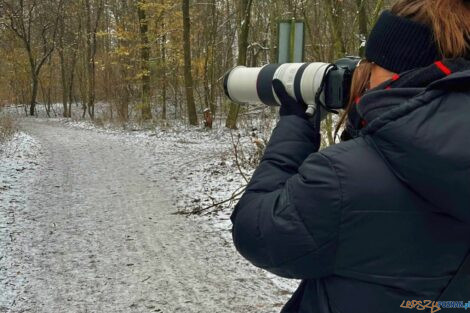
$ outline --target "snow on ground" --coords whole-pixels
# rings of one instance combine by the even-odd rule
[[[0,144],[0,191],[2,191],[2,197],[0,197],[0,206],[15,202],[14,197],[6,197],[9,196],[20,196],[22,191],[18,189],[20,180],[27,180],[33,175],[39,164],[39,161],[41,157],[41,148],[39,143],[32,137],[23,132],[17,132],[11,139],[4,143]],[[11,191],[7,193],[6,191]]]
[[[262,123],[258,120],[248,122],[244,127],[236,131],[231,131],[224,129],[207,130],[183,125],[167,128],[160,128],[144,131],[124,131],[109,125],[105,128],[96,126],[88,121],[74,121],[63,119],[56,119],[68,126],[120,136],[125,140],[146,145],[153,151],[153,158],[146,163],[151,164],[148,175],[152,177],[159,174],[154,171],[160,167],[161,162],[166,164],[167,174],[177,186],[176,190],[171,190],[174,205],[182,213],[201,210],[200,214],[189,216],[193,218],[205,221],[206,225],[222,236],[229,245],[232,241],[230,216],[236,203],[237,197],[229,201],[234,194],[240,194],[254,171],[256,164],[256,157],[257,147],[254,143],[255,139],[266,142],[269,138],[276,121]],[[300,282],[293,280],[287,280],[266,272],[265,273],[278,288],[290,292],[294,292]],[[234,150],[235,144],[240,156],[245,159],[245,164],[239,159],[241,170],[237,165]],[[158,155],[158,161],[152,163],[152,159],[156,160]],[[210,205],[215,207],[206,210]],[[215,205],[221,202],[225,202],[220,205]],[[240,174],[240,169],[244,175]],[[166,158],[162,159],[163,154]]]
[[[278,312],[296,286],[296,282],[278,279],[252,266],[236,253],[231,241],[229,216],[234,203],[225,205],[216,215],[187,216],[170,214],[176,210],[188,211],[216,201],[223,200],[244,183],[231,154],[231,134],[221,130],[207,131],[186,126],[142,131],[97,128],[89,124],[35,118],[21,120],[19,127],[38,140],[20,133],[3,150],[1,180],[14,187],[0,193],[3,202],[0,208],[2,238],[8,238],[0,244],[0,312],[124,312],[208,312]],[[251,143],[251,131],[240,131],[247,156]],[[247,165],[244,170],[248,176],[253,168]]]
[[[23,187],[33,182],[36,176],[38,168],[40,164],[42,155],[40,144],[32,137],[22,132],[16,132],[12,138],[3,143],[0,143],[0,208],[3,208],[0,212],[0,286],[4,285],[3,279],[9,280],[7,273],[8,269],[6,255],[8,255],[7,249],[9,249],[8,241],[13,241],[14,234],[10,233],[10,225],[14,225],[18,207],[24,206],[25,198]],[[0,302],[0,313],[5,307],[5,303]],[[15,295],[9,295],[3,294],[3,298],[10,298]],[[7,289],[0,293],[8,292],[11,289]]]
[[[151,181],[160,182],[162,176],[169,181],[161,186],[170,195],[177,213],[186,213],[196,210],[202,210],[201,214],[188,216],[188,223],[196,223],[206,228],[205,232],[219,236],[226,242],[226,246],[234,249],[231,239],[231,227],[230,216],[237,199],[225,201],[241,191],[255,168],[257,147],[253,142],[255,138],[259,141],[267,140],[276,121],[262,124],[257,120],[248,122],[238,131],[231,132],[224,129],[207,130],[175,124],[170,127],[160,127],[141,130],[136,125],[125,128],[112,125],[97,126],[89,121],[73,121],[59,118],[51,119],[41,119],[33,118],[33,122],[47,125],[58,124],[65,128],[79,129],[84,131],[104,134],[132,146],[145,149],[134,149],[141,161],[140,167],[143,175]],[[41,148],[36,140],[23,133],[19,133],[3,150],[0,168],[0,191],[4,188],[8,189],[8,197],[0,197],[0,206],[9,205],[8,201],[22,201],[23,197],[20,190],[13,190],[18,181],[34,180],[35,170],[41,158]],[[271,280],[274,286],[286,296],[296,290],[299,281],[283,279],[260,270],[258,275],[265,275]],[[0,231],[9,224],[6,220],[0,222]],[[238,151],[239,164],[237,164],[234,152],[234,144]],[[241,266],[250,267],[245,262]],[[10,206],[13,213],[15,207]],[[203,210],[213,205],[211,209]],[[214,205],[221,202],[225,203],[219,205]],[[241,169],[245,177],[240,174]],[[27,117],[24,121],[29,122]]]

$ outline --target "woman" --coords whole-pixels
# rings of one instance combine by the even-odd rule
[[[318,152],[320,139],[319,131],[305,116],[303,107],[288,96],[279,80],[273,83],[282,103],[280,121],[273,134],[263,159],[232,216],[234,243],[239,252],[255,265],[283,277],[302,279],[302,283],[282,312],[316,312],[367,313],[402,312],[404,300],[470,300],[470,280],[461,277],[450,284],[469,252],[470,242],[470,1],[456,0],[401,0],[382,14],[371,34],[366,49],[366,60],[361,63],[354,76],[352,102],[348,110],[346,131],[342,137],[346,141]],[[442,294],[449,285],[463,298],[442,299]]]

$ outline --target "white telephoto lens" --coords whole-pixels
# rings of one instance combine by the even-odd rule
[[[262,103],[258,95],[257,84],[259,74],[262,68],[250,68],[243,66],[239,66],[232,69],[228,77],[227,91],[229,95],[230,99],[237,103],[244,104],[251,104]]]
[[[298,100],[295,94],[295,79],[299,70],[306,63],[287,63],[281,65],[277,70],[274,75],[273,80],[276,79],[280,80],[284,85],[288,94],[295,99]],[[273,90],[275,96],[278,103],[279,103],[277,96]]]
[[[263,67],[251,68],[243,66],[236,67],[226,74],[224,78],[224,86],[227,96],[236,103],[243,104],[254,104],[263,103],[267,105],[280,105],[280,102],[273,88],[272,81],[276,79],[280,80],[284,85],[288,94],[299,102],[303,102],[309,105],[316,105],[316,95],[329,68],[330,64],[316,62],[318,63],[297,63],[275,64],[269,64]],[[324,94],[321,94],[321,100],[324,100]]]
[[[317,92],[321,86],[323,80],[327,70],[330,65],[329,63],[324,63],[316,62],[308,65],[303,74],[302,77],[300,88],[303,100],[307,105],[316,105],[315,98]],[[320,99],[324,100],[324,94],[322,94]]]

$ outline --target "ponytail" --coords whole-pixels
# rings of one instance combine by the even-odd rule
[[[400,0],[392,7],[391,12],[399,16],[406,17],[429,26],[433,29],[436,42],[442,54],[443,58],[470,57],[470,0]]]

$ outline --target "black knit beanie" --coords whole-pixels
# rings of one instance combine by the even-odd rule
[[[425,25],[400,16],[395,15],[389,11],[384,11],[377,22],[371,33],[366,46],[366,59],[390,71],[397,73],[401,73],[413,69],[427,66],[442,58],[440,53],[431,28]]]

